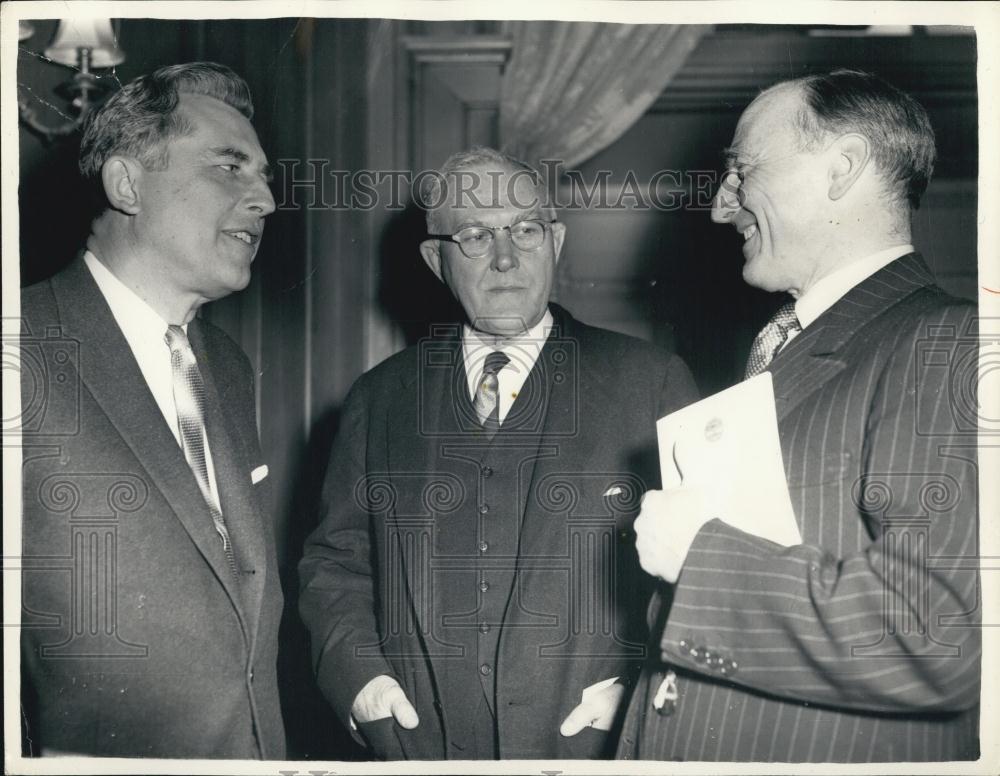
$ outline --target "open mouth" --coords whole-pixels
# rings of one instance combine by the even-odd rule
[[[260,235],[258,234],[243,230],[231,231],[225,233],[228,235],[244,243],[249,246],[253,246],[260,240]]]
[[[760,245],[758,225],[754,223],[748,226],[740,232],[744,242],[742,248],[745,258],[750,259],[757,251]],[[756,241],[753,238],[758,237]]]

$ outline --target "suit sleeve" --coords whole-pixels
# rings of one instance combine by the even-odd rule
[[[671,612],[660,642],[664,661],[773,695],[842,708],[900,713],[958,711],[975,705],[979,697],[978,533],[975,434],[960,433],[954,369],[929,370],[917,344],[926,332],[969,332],[974,309],[955,306],[923,319],[918,331],[902,337],[879,375],[866,411],[860,477],[838,490],[822,489],[808,502],[810,513],[797,515],[803,525],[828,520],[865,521],[872,541],[859,553],[840,553],[837,547],[802,545],[786,548],[712,520],[703,526],[689,552],[675,589]],[[956,355],[953,336],[943,334],[937,353]],[[975,386],[975,354],[971,355],[973,376],[961,384]],[[816,455],[831,453],[818,445]]]
[[[678,356],[671,354],[668,358],[663,385],[661,391],[658,404],[658,418],[682,408],[698,400],[699,396],[697,387],[689,369],[685,362]]]
[[[375,647],[379,643],[373,556],[364,482],[369,409],[362,377],[347,398],[339,431],[335,440],[323,490],[321,523],[307,539],[299,569],[301,587],[299,605],[300,613],[311,635],[313,665],[319,687],[345,725],[349,725],[350,710],[357,693],[375,676],[394,673]]]

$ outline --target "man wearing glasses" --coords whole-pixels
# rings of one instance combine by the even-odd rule
[[[307,542],[301,568],[303,616],[311,631],[318,682],[329,702],[381,759],[598,758],[612,754],[621,700],[644,655],[643,612],[649,589],[638,566],[630,528],[642,491],[658,483],[655,420],[696,398],[688,369],[678,358],[637,340],[584,325],[548,300],[566,230],[545,204],[534,169],[492,149],[478,148],[452,156],[422,190],[429,235],[419,248],[428,266],[462,304],[466,321],[432,329],[432,336],[381,364],[360,379],[347,399],[326,482],[323,521]]]
[[[643,568],[674,586],[669,616],[656,638],[656,654],[632,698],[619,752],[625,758],[722,761],[861,762],[969,760],[979,755],[980,632],[977,501],[976,307],[944,293],[911,243],[910,218],[929,182],[936,151],[928,114],[914,99],[870,74],[841,70],[776,85],[751,102],[736,127],[728,174],[713,206],[712,221],[734,227],[743,237],[743,278],[754,287],[789,295],[753,345],[746,374],[771,371],[786,481],[803,543],[787,548],[735,527],[707,512],[704,494],[692,487],[649,492],[636,522],[637,546]]]

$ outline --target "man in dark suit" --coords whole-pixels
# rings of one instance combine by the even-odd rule
[[[434,328],[431,337],[393,357],[360,378],[347,399],[327,476],[323,520],[307,542],[301,571],[301,612],[311,632],[318,684],[346,726],[356,727],[378,758],[456,759],[607,757],[613,752],[620,701],[643,656],[644,576],[638,568],[629,529],[642,489],[659,481],[654,425],[660,414],[692,401],[695,389],[682,361],[635,339],[584,325],[548,300],[566,228],[543,203],[536,171],[495,150],[480,148],[454,155],[424,189],[430,237],[420,245],[424,260],[461,303],[468,321]]]
[[[974,306],[938,289],[923,258],[910,245],[910,216],[929,182],[935,154],[933,133],[923,107],[890,85],[868,74],[843,70],[780,84],[759,95],[739,120],[722,187],[714,203],[713,221],[730,224],[744,237],[744,280],[756,287],[791,295],[754,343],[746,374],[771,370],[786,481],[803,543],[787,548],[735,528],[709,513],[704,495],[692,486],[647,494],[635,526],[642,567],[673,586],[669,613],[660,605],[654,656],[632,698],[618,756],[645,759],[856,762],[973,759],[977,757],[980,660],[975,386],[977,349]]]
[[[253,110],[247,83],[229,69],[209,62],[166,67],[127,84],[100,109],[88,125],[81,147],[80,170],[102,187],[107,206],[94,222],[84,255],[51,279],[22,291],[23,566],[22,667],[25,755],[72,754],[130,757],[283,758],[285,747],[276,676],[277,631],[282,605],[256,425],[253,374],[246,356],[224,333],[195,316],[201,305],[246,287],[266,216],[274,210],[265,157],[250,121]]]

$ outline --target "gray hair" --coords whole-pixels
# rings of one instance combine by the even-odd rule
[[[116,93],[89,118],[81,143],[79,168],[84,177],[90,180],[99,180],[104,163],[114,154],[122,154],[138,159],[146,169],[162,169],[167,165],[166,141],[172,137],[191,133],[194,128],[176,112],[180,94],[205,95],[219,100],[234,108],[248,119],[252,119],[254,111],[249,87],[243,79],[228,67],[212,62],[196,62],[167,66],[132,80]]]
[[[542,177],[537,170],[525,162],[501,151],[487,146],[474,146],[468,149],[457,152],[448,157],[438,170],[421,173],[419,191],[419,204],[426,209],[427,230],[431,233],[435,233],[442,228],[438,219],[438,213],[448,197],[448,187],[447,178],[465,170],[482,167],[499,168],[508,168],[518,174],[528,174],[536,187],[540,184]],[[552,209],[541,202],[546,211]]]

